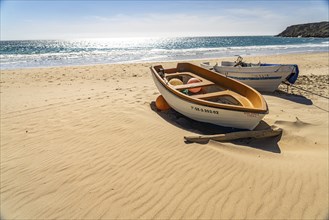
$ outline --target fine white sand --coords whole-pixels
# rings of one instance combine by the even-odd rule
[[[149,67],[151,63],[141,63],[12,70],[1,71],[1,219],[211,219],[328,219],[328,116],[329,106],[328,99],[293,88],[287,93],[287,86],[280,86],[281,91],[264,95],[270,111],[259,126],[276,126],[283,129],[283,136],[262,140],[244,140],[222,143],[212,141],[207,144],[186,144],[182,137],[186,135],[215,133],[222,128],[193,121],[173,111],[159,112],[154,108],[154,101],[159,94],[151,78]],[[299,64],[300,74],[296,86],[323,96],[328,96],[329,53],[315,53],[254,57],[245,57],[246,62],[290,63]],[[166,67],[174,67],[177,63],[161,63]],[[201,61],[191,61],[197,64]]]

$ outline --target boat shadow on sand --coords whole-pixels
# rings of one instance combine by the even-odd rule
[[[264,95],[277,97],[282,99],[286,99],[286,100],[300,104],[309,105],[313,105],[313,104],[312,100],[309,99],[302,95],[295,94],[286,92],[286,91],[281,90],[277,90],[271,93],[269,92],[263,92],[260,94]]]
[[[150,103],[150,108],[166,121],[175,126],[185,130],[191,132],[201,135],[206,135],[225,134],[233,132],[243,131],[245,130],[240,129],[224,127],[207,123],[196,121],[185,116],[179,113],[172,109],[165,111],[161,111],[157,110],[156,106],[154,101]],[[274,153],[281,153],[278,143],[281,138],[281,134],[280,136],[275,137],[260,139],[252,138],[248,138],[231,141],[228,142],[238,145],[241,145],[261,150],[268,151]],[[263,121],[261,121],[257,127],[253,130],[262,130],[269,129],[272,127]],[[209,142],[207,141],[203,143],[198,141],[199,144],[206,144]],[[185,141],[186,145],[192,142]]]

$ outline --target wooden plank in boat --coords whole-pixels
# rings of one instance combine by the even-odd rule
[[[194,95],[192,96],[193,98],[202,99],[212,98],[217,97],[226,96],[230,96],[232,97],[239,102],[242,106],[247,107],[253,107],[253,106],[249,100],[241,95],[235,92],[228,90],[223,90],[225,91],[221,91],[209,93]]]
[[[200,83],[186,84],[173,87],[178,90],[188,89],[193,88],[199,87],[206,86],[214,85],[214,83],[202,77],[190,72],[179,72],[177,73],[167,73],[165,74],[165,78],[169,76],[179,76],[188,75],[192,77],[200,79],[201,81]]]
[[[191,72],[177,72],[175,73],[165,73],[165,77],[170,76],[176,76],[189,75],[195,78],[198,78],[203,81],[208,81],[202,77],[199,76]]]
[[[209,81],[205,82],[195,83],[180,85],[176,86],[174,86],[175,89],[180,90],[195,88],[200,87],[214,85],[214,83]]]

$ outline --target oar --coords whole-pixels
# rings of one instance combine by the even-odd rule
[[[192,142],[200,142],[204,143],[210,141],[208,140],[222,141],[224,142],[238,139],[249,138],[264,138],[277,136],[283,133],[281,128],[271,128],[266,130],[248,131],[243,131],[228,133],[224,134],[210,135],[206,135],[188,136],[184,136],[185,141]]]

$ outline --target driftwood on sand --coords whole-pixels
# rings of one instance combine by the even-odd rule
[[[190,142],[207,142],[210,140],[221,141],[225,142],[226,141],[230,141],[238,139],[249,138],[264,138],[277,136],[281,134],[283,129],[279,128],[271,128],[266,130],[248,131],[242,131],[229,133],[212,135],[206,135],[186,136],[184,137],[185,141]]]

